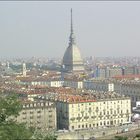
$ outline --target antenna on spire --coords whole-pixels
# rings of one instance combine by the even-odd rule
[[[71,33],[73,33],[73,26],[72,13],[72,7],[71,9]]]
[[[73,30],[73,22],[72,11],[72,7],[71,10],[71,31],[69,40],[70,40],[69,44],[75,44],[75,38]]]

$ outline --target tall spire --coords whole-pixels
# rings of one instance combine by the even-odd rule
[[[72,7],[71,10],[71,27],[70,40],[69,38],[70,42],[69,43],[70,45],[75,44],[75,38],[73,28],[73,22],[72,11]]]
[[[72,12],[72,7],[71,9],[71,35],[73,32],[73,25]]]

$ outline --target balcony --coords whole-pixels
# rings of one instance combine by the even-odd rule
[[[75,119],[75,117],[73,117],[69,120],[74,121]]]

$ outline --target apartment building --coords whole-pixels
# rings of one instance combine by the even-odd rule
[[[121,81],[116,81],[118,82],[114,83],[115,91],[121,93],[119,94],[123,94],[130,97],[132,102],[132,105],[133,107],[136,106],[136,102],[139,101],[140,101],[140,81],[132,80],[125,80]]]
[[[67,80],[69,79],[65,80],[63,83],[63,86],[68,87],[80,89],[84,88],[83,87],[83,81],[81,80]]]
[[[89,80],[83,81],[83,88],[85,89],[89,89],[99,91],[114,91],[114,83],[112,81],[104,79],[104,80],[99,79],[101,80],[99,80],[95,79],[93,80]]]
[[[129,97],[121,96],[120,95],[113,92],[103,93],[96,92],[96,93],[82,95],[76,95],[68,96],[64,98],[59,99],[56,106],[57,108],[57,123],[58,129],[65,129],[72,130],[83,129],[99,127],[110,126],[118,125],[122,124],[126,122],[130,122],[131,118],[131,101]]]
[[[46,101],[48,102],[35,102],[27,101],[23,103],[23,108],[21,112],[20,112],[18,117],[16,118],[17,120],[17,122],[24,123],[26,123],[27,127],[33,127],[40,130],[44,131],[48,131],[55,130],[56,128],[56,108],[54,104],[55,103],[50,102]]]

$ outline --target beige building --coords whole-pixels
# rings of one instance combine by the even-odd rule
[[[96,93],[96,97],[95,94],[89,98],[85,95],[85,98],[82,94],[82,96],[77,96],[79,95],[72,96],[64,100],[60,99],[62,100],[57,101],[57,121],[58,129],[66,129],[71,130],[84,129],[98,127],[111,126],[123,124],[123,123],[132,121],[131,120],[131,102],[129,97],[127,97],[121,96],[115,93],[101,93],[106,96],[100,96],[100,94]]]
[[[29,101],[23,104],[23,108],[21,112],[20,111],[18,118],[17,116],[17,121],[21,123],[26,123],[28,127],[36,127],[34,128],[39,129],[43,131],[48,131],[55,130],[56,128],[56,108],[54,104],[55,103],[49,102],[33,102]]]
[[[140,81],[132,80],[123,80],[121,81],[116,81],[118,82],[114,83],[115,91],[121,93],[119,94],[123,94],[127,96],[131,97],[132,105],[133,107],[136,106],[136,101],[140,101]]]
[[[88,89],[97,91],[101,92],[99,91],[114,91],[121,94],[131,97],[132,107],[136,106],[136,101],[140,101],[140,80],[128,80],[124,79],[122,80],[104,79],[100,80],[102,79],[95,79],[91,80],[83,81],[83,87],[84,89]]]
[[[114,91],[114,84],[111,80],[103,79],[92,79],[94,80],[89,80],[83,81],[83,88],[85,89],[89,89],[99,91]]]
[[[83,81],[81,80],[65,80],[63,84],[64,87],[69,87],[78,89],[82,89],[83,87]]]

